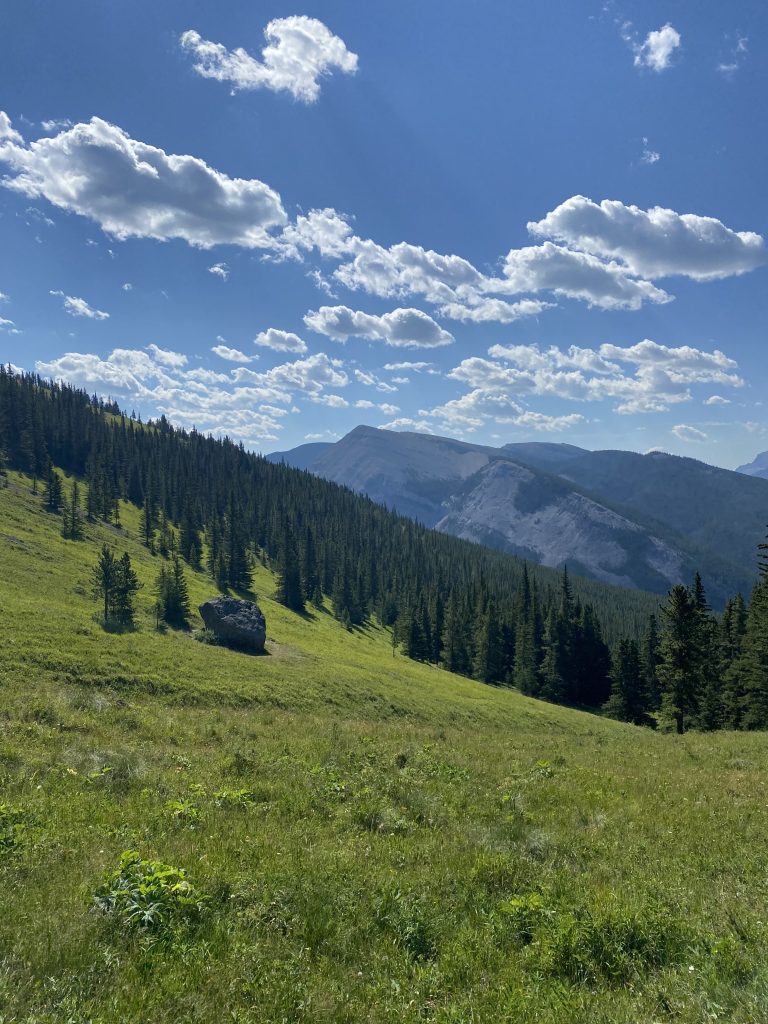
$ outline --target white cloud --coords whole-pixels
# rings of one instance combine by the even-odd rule
[[[426,419],[416,419],[403,417],[381,425],[379,429],[384,429],[396,431],[410,431],[429,434],[435,433],[432,426]]]
[[[310,396],[310,401],[333,408],[345,408],[349,406],[349,402],[340,395],[323,393]]]
[[[50,295],[63,298],[64,309],[70,316],[81,317],[98,320],[104,320],[109,318],[110,314],[101,310],[91,307],[85,299],[78,297],[65,295],[63,291],[59,290],[51,290]]]
[[[125,282],[122,286],[122,290],[128,292],[132,290],[133,289],[133,285],[129,282]]]
[[[61,131],[72,127],[73,123],[71,120],[65,118],[57,120],[45,120],[40,123],[42,130],[47,134]]]
[[[380,316],[353,310],[345,306],[323,306],[319,310],[306,314],[303,322],[312,330],[340,342],[345,342],[352,337],[381,341],[392,347],[413,348],[433,348],[451,344],[454,340],[453,336],[442,328],[429,316],[420,310],[411,308],[399,308]]]
[[[505,278],[509,289],[516,292],[551,291],[557,295],[580,300],[604,309],[639,309],[644,302],[665,303],[671,300],[671,296],[648,281],[628,276],[626,268],[615,262],[605,262],[590,253],[576,251],[546,242],[541,245],[510,250],[504,265]]]
[[[5,140],[6,144],[19,145],[23,144],[22,136],[12,127],[12,123],[6,112],[0,110],[0,141]]]
[[[245,364],[251,362],[252,358],[239,350],[228,346],[224,344],[218,344],[210,349],[212,352],[226,361]]]
[[[6,293],[0,292],[0,302],[4,302],[9,301],[9,297]]]
[[[427,369],[434,365],[430,362],[418,361],[402,361],[404,362],[385,363],[383,369],[394,372],[401,371],[408,371],[419,372]]]
[[[146,347],[156,362],[164,366],[178,369],[186,365],[188,360],[186,355],[170,350],[163,350],[153,343]]]
[[[14,321],[4,318],[0,317],[0,330],[6,330],[14,327]]]
[[[641,162],[650,165],[657,163],[660,159],[660,152],[650,149],[648,143],[648,137],[643,137],[643,149],[641,157]]]
[[[708,435],[702,431],[692,426],[684,424],[679,424],[672,427],[671,431],[679,440],[694,442],[702,442],[708,439]]]
[[[737,72],[746,58],[748,51],[748,38],[744,36],[737,36],[736,43],[731,49],[730,58],[718,64],[716,70],[726,77],[730,77]]]
[[[661,29],[649,32],[644,41],[633,46],[635,54],[634,63],[636,67],[646,67],[657,72],[661,72],[670,66],[674,54],[681,44],[681,38],[679,32],[668,22]]]
[[[226,263],[220,262],[208,267],[208,272],[219,277],[226,282],[228,279],[230,272]]]
[[[307,345],[299,336],[294,333],[288,332],[273,328],[271,328],[260,333],[254,340],[254,344],[277,351],[286,352],[303,353],[307,351]]]
[[[279,195],[261,181],[228,177],[194,156],[166,154],[162,149],[134,140],[118,127],[96,117],[51,137],[42,138],[25,145],[9,124],[4,135],[0,116],[0,158],[13,172],[1,181],[4,186],[32,197],[43,197],[57,207],[88,217],[116,238],[142,237],[160,240],[179,238],[204,249],[219,244],[231,244],[249,248],[269,248],[274,244],[269,230],[283,225],[287,219]]]
[[[270,21],[264,31],[267,42],[259,61],[241,47],[231,51],[221,44],[204,40],[195,30],[186,31],[180,38],[181,46],[196,57],[195,70],[202,76],[230,84],[234,90],[249,90],[267,88],[273,91],[287,91],[296,99],[306,103],[314,102],[319,95],[321,78],[335,69],[348,74],[356,73],[359,57],[347,49],[345,43],[318,20],[304,16],[291,16]]]
[[[356,367],[354,374],[356,380],[365,386],[375,387],[379,391],[391,393],[398,391],[397,387],[382,380],[373,373],[361,370]]]
[[[721,406],[731,404],[731,400],[717,394],[709,397],[704,401],[704,404],[710,406]]]
[[[672,210],[656,207],[646,210],[617,201],[605,200],[598,204],[578,194],[564,202],[538,222],[529,222],[528,229],[532,234],[553,239],[602,258],[619,260],[629,273],[651,278],[681,275],[700,281],[724,278],[753,270],[765,261],[764,239],[757,233],[733,231],[717,219],[690,214],[679,214]]]
[[[326,390],[344,388],[350,382],[341,362],[321,353],[259,373],[240,365],[225,374],[202,368],[187,369],[187,356],[151,345],[145,350],[116,349],[103,359],[93,354],[69,353],[48,362],[38,361],[36,372],[108,394],[118,394],[135,403],[140,403],[164,414],[175,423],[221,436],[228,435],[253,445],[276,439],[285,417],[299,412],[294,403],[294,395],[302,395],[311,401],[342,407],[348,403],[339,396],[326,396]]]
[[[348,218],[331,208],[311,210],[308,214],[297,216],[295,223],[286,226],[279,239],[279,245],[283,255],[298,258],[301,253],[317,249],[323,258],[340,258],[353,252],[360,241],[354,234]]]
[[[466,301],[470,304],[455,302],[446,303],[439,308],[440,315],[457,321],[483,323],[488,322],[511,323],[521,318],[536,315],[555,306],[551,303],[538,300],[526,299],[513,303],[496,298],[473,296]]]
[[[449,378],[462,382],[472,389],[467,394],[441,408],[441,413],[457,421],[460,416],[466,417],[464,427],[473,428],[479,425],[476,421],[491,404],[515,403],[512,396],[535,395],[580,402],[614,400],[617,413],[659,412],[692,399],[691,386],[712,383],[739,388],[744,382],[734,371],[736,363],[718,351],[709,353],[686,346],[672,348],[646,340],[626,348],[605,343],[597,349],[586,349],[575,346],[562,350],[553,346],[546,350],[533,346],[494,346],[488,351],[492,358],[471,357],[464,360],[448,374]],[[519,416],[524,411],[517,407],[512,414]],[[620,364],[629,364],[630,370]]]

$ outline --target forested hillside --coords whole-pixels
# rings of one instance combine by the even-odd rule
[[[277,600],[297,614],[329,602],[335,617],[351,631],[374,619],[391,632],[392,644],[412,658],[490,683],[515,686],[523,693],[557,703],[606,708],[612,716],[639,724],[661,722],[677,730],[768,727],[768,579],[764,570],[748,604],[740,595],[729,601],[723,618],[712,615],[701,578],[674,587],[661,614],[652,597],[529,566],[516,558],[431,531],[337,485],[253,455],[229,441],[176,430],[164,419],[146,426],[77,389],[0,369],[0,451],[11,466],[30,474],[48,511],[61,515],[63,535],[78,539],[81,517],[119,527],[121,499],[141,510],[137,530],[146,549],[163,557],[180,556],[191,570],[204,569],[219,589],[248,593],[257,562],[277,571]],[[183,573],[177,560],[164,576],[163,588]],[[75,476],[72,487],[64,488],[56,466]],[[85,482],[82,510],[78,478]]]

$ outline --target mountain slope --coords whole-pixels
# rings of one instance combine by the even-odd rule
[[[743,465],[737,468],[736,472],[768,480],[768,452],[764,452],[757,455],[752,463]]]
[[[0,1004],[8,1021],[102,1021],[106,1024],[260,1022],[409,1024],[507,1020],[530,1024],[585,1024],[592,1021],[657,1022],[661,999],[673,1005],[677,1024],[699,1024],[704,1014],[735,1022],[760,1021],[768,979],[768,950],[762,901],[768,845],[765,792],[768,737],[758,733],[687,735],[684,740],[539,702],[393,655],[387,632],[374,625],[351,634],[324,611],[300,617],[273,601],[276,578],[257,564],[255,585],[267,617],[269,655],[256,657],[198,643],[188,632],[155,630],[152,586],[160,564],[138,540],[138,509],[121,502],[122,529],[89,523],[83,542],[64,541],[28,479],[12,473],[10,487],[0,490],[0,875],[6,898],[0,920]],[[93,896],[117,891],[113,878],[124,851],[183,870],[203,909],[174,924],[166,920],[175,898],[162,884],[145,929]],[[103,541],[129,554],[142,582],[136,632],[109,633],[96,620],[89,575]],[[207,576],[186,570],[194,604],[212,594]]]
[[[601,580],[664,593],[673,582],[688,581],[697,569],[703,573],[713,602],[720,606],[733,592],[749,593],[754,579],[754,549],[763,535],[768,509],[768,483],[695,461],[658,453],[590,452],[575,446],[544,443],[511,444],[500,449],[426,435],[359,427],[320,453],[309,467],[312,472],[348,486],[444,532],[523,555],[548,566],[572,565],[577,571]]]

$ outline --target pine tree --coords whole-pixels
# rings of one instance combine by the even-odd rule
[[[103,599],[103,617],[105,625],[110,621],[114,604],[115,591],[118,584],[118,564],[111,549],[105,543],[93,572],[92,578],[94,597]]]
[[[158,618],[163,620],[169,624],[179,627],[185,627],[191,614],[188,589],[182,562],[178,554],[174,554],[169,567],[162,564],[156,582],[155,590],[157,597]]]
[[[48,511],[57,514],[61,511],[63,499],[63,491],[61,478],[54,468],[52,463],[49,463],[47,472],[45,496],[45,506]]]
[[[125,552],[121,559],[115,562],[115,582],[112,593],[112,613],[115,621],[123,627],[132,627],[134,623],[135,609],[135,595],[142,587],[134,570],[128,552]]]
[[[466,674],[469,670],[469,657],[467,641],[466,616],[462,607],[460,606],[456,592],[452,590],[448,602],[445,614],[445,620],[442,635],[442,664],[448,671],[460,674]]]
[[[759,579],[753,590],[749,604],[742,652],[736,666],[744,692],[743,727],[749,729],[768,729],[768,560],[763,553],[768,551],[768,544],[763,543],[758,546]]]
[[[614,654],[611,673],[612,683],[610,696],[605,706],[606,714],[621,721],[641,725],[650,723],[648,712],[649,700],[646,683],[643,675],[641,658],[636,641],[624,639],[620,642]]]
[[[699,648],[700,636],[700,612],[695,599],[687,587],[678,583],[670,592],[663,613],[666,622],[659,649],[660,659],[658,674],[662,689],[661,713],[664,719],[674,725],[678,733],[683,733],[695,720],[699,709],[701,652]]]
[[[291,528],[286,524],[283,533],[276,595],[276,599],[285,606],[292,610],[300,612],[304,611],[304,595],[297,551]]]
[[[61,533],[64,538],[72,540],[82,540],[84,536],[80,503],[80,494],[78,482],[74,480],[72,485],[70,501],[62,503],[62,526]]]
[[[563,664],[566,647],[566,638],[563,620],[552,606],[547,617],[543,641],[543,656],[539,673],[540,681],[539,694],[543,699],[554,702],[563,702],[566,696],[566,681],[563,674]]]
[[[145,495],[139,519],[139,534],[143,543],[150,551],[154,551],[154,536],[157,522],[156,515],[156,510],[152,503],[150,496]]]
[[[501,633],[494,602],[490,598],[482,615],[479,625],[477,636],[473,668],[474,677],[486,683],[497,683],[501,681],[503,676],[503,664],[501,646]]]
[[[641,656],[642,670],[648,690],[649,705],[651,709],[655,710],[659,708],[661,699],[661,686],[658,674],[658,668],[660,660],[659,649],[660,641],[657,616],[652,613],[648,619],[645,631],[642,639]]]

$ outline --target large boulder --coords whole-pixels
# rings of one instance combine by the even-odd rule
[[[198,607],[206,627],[215,633],[218,638],[227,645],[255,651],[263,651],[266,638],[266,620],[260,609],[255,603],[226,596],[220,596],[205,602]]]

